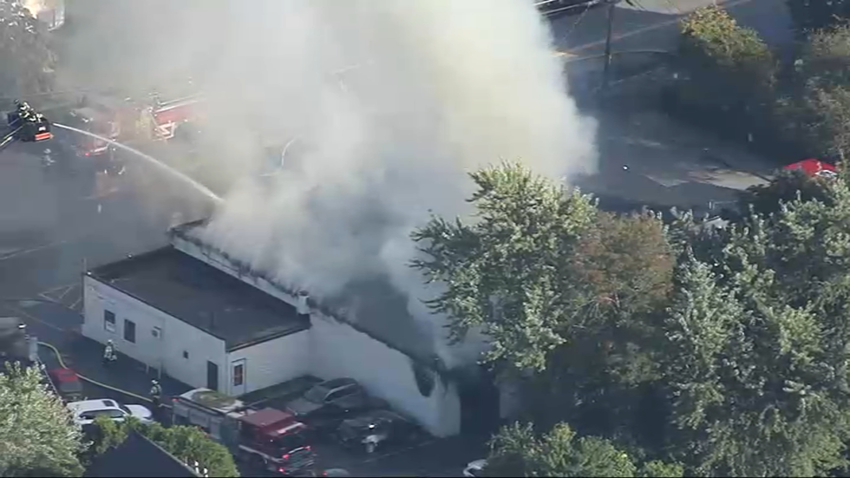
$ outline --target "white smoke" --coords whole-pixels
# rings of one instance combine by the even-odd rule
[[[435,293],[424,289],[421,275],[407,266],[417,252],[409,234],[433,213],[449,217],[468,214],[472,185],[466,173],[502,160],[522,160],[536,172],[558,179],[592,171],[595,166],[595,121],[581,117],[566,91],[560,62],[551,52],[549,31],[530,0],[332,0],[270,1],[245,3],[245,8],[233,9],[228,44],[206,82],[213,117],[227,118],[216,133],[227,138],[225,161],[218,166],[224,175],[240,178],[207,228],[207,239],[261,270],[277,275],[282,282],[308,290],[315,297],[336,297],[352,280],[384,276],[410,297],[410,313],[421,320],[427,334],[439,320],[431,317],[419,300]],[[271,177],[257,177],[262,167],[257,146],[261,138],[272,138],[281,143],[298,138],[291,157],[299,166]],[[464,359],[437,340],[434,347],[452,364]]]

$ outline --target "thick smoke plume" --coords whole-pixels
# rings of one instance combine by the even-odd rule
[[[408,234],[433,213],[448,216],[468,214],[472,184],[465,173],[502,160],[523,160],[536,172],[558,179],[594,170],[594,121],[580,117],[565,88],[560,61],[552,55],[548,30],[530,0],[203,0],[124,2],[76,1],[68,17],[89,18],[64,45],[63,57],[87,83],[113,83],[157,88],[184,83],[189,75],[209,99],[203,160],[207,166],[203,180],[227,190],[226,201],[205,232],[210,241],[288,285],[348,309],[367,329],[427,353],[437,351],[447,361],[467,360],[460,352],[474,349],[446,350],[433,334],[440,320],[430,316],[419,301],[435,292],[424,289],[421,276],[407,265],[417,252]],[[270,167],[266,146],[288,146],[282,171]]]
[[[240,178],[206,230],[207,239],[262,270],[274,274],[284,283],[308,290],[314,298],[339,297],[353,282],[384,278],[409,297],[410,313],[424,324],[434,324],[419,300],[434,293],[423,288],[421,275],[407,267],[416,250],[408,234],[432,213],[449,216],[467,215],[472,184],[465,173],[504,159],[525,161],[534,171],[558,179],[592,171],[595,163],[594,122],[580,116],[566,91],[560,62],[551,53],[549,32],[529,0],[327,0],[254,2],[252,8],[234,9],[228,48],[221,54],[218,68],[210,71],[205,86],[211,100],[210,117],[228,119],[208,126],[228,138],[230,155],[219,166],[226,175]],[[257,144],[289,144],[283,170],[270,175]],[[436,347],[445,360],[457,362],[459,352],[448,353],[437,339]]]

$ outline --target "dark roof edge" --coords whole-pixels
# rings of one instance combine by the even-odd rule
[[[255,270],[245,263],[233,257],[226,252],[187,234],[189,230],[205,225],[210,221],[206,218],[175,226],[169,229],[167,233],[170,239],[177,238],[193,244],[201,249],[214,252],[229,262],[242,275],[252,276],[263,279],[280,292],[295,298],[299,295],[298,291],[286,287],[274,280],[264,272]],[[343,323],[392,349],[406,356],[419,365],[431,370],[447,378],[451,374],[437,354],[433,354],[433,360],[427,360],[421,356],[408,351],[374,334],[353,321],[343,317],[340,312],[332,309],[325,304],[312,297],[308,297],[308,306],[313,309],[338,322]]]
[[[225,352],[228,353],[236,351],[286,336],[293,335],[299,332],[310,329],[313,325],[308,320],[304,320],[301,324],[282,331],[271,334],[255,339],[250,340],[228,347],[225,340]]]
[[[138,254],[130,255],[123,259],[98,266],[88,270],[86,274],[102,281],[109,271],[120,266],[140,261],[173,248],[171,245],[166,245],[155,249]]]
[[[181,466],[194,476],[201,478],[201,475],[198,473],[191,467],[176,457],[166,450],[161,446],[152,440],[135,430],[132,430],[131,433],[135,433],[136,435],[149,443],[166,455]]]

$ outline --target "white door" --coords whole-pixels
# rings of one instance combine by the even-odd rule
[[[235,396],[239,396],[246,393],[247,389],[247,365],[245,359],[239,359],[231,362],[231,395]]]

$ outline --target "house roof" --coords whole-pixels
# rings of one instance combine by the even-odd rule
[[[295,308],[264,293],[215,268],[182,253],[169,246],[161,249],[95,268],[88,272],[89,276],[224,341],[228,351],[234,350],[304,330],[310,327],[309,319],[298,315]]]
[[[85,477],[180,477],[193,478],[198,476],[193,470],[153,442],[133,431],[129,433],[125,441],[116,447],[95,458],[84,474]]]

